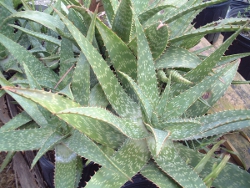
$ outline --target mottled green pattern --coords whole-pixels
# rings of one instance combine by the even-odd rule
[[[163,119],[166,119],[170,117],[178,117],[182,115],[196,100],[204,94],[204,90],[205,91],[211,88],[216,82],[224,73],[225,72],[233,66],[231,65],[229,65],[219,72],[212,76],[211,77],[209,76],[203,79],[202,82],[199,83],[192,87],[191,88],[175,97],[166,105],[165,112]]]
[[[171,68],[175,67],[176,68],[195,68],[201,61],[197,56],[191,53],[187,50],[182,48],[171,46],[169,47],[168,47],[164,53],[160,58],[156,60],[155,65],[156,69]]]
[[[37,153],[35,157],[32,162],[31,167],[32,169],[34,166],[43,155],[50,150],[53,149],[54,146],[65,138],[65,136],[63,136],[57,133],[58,132],[53,132],[47,139],[43,144]]]
[[[134,56],[126,44],[111,30],[100,21],[98,19],[96,25],[101,35],[108,52],[111,60],[111,62],[114,66],[116,70],[123,72],[127,74],[134,79],[138,78],[137,77],[136,57]]]
[[[147,139],[147,144],[151,154],[153,157],[154,158],[158,156],[162,149],[165,142],[168,138],[170,136],[171,132],[167,131],[165,131],[158,129],[153,128],[151,129],[153,136],[152,136],[148,138]]]
[[[111,158],[119,168],[127,173],[129,177],[131,177],[137,173],[148,161],[150,157],[147,147],[147,146],[144,141],[139,141],[127,140],[122,146]],[[95,175],[87,185],[86,188],[98,187],[102,187],[109,188],[119,187],[127,181],[130,180],[116,173],[105,168],[101,168]]]
[[[101,56],[96,50],[78,30],[78,29],[73,26],[71,22],[70,22],[61,14],[59,14],[70,31],[75,39],[76,39],[84,54],[86,58],[90,64],[98,79],[101,85],[103,90],[112,106],[120,116],[128,116],[133,117],[136,113],[137,115],[138,109],[135,103],[133,103],[126,93],[124,91],[118,82],[116,77],[113,74],[113,73],[102,58]]]
[[[63,30],[64,26],[62,22],[60,21],[58,17],[54,17],[48,14],[41,12],[37,11],[25,10],[27,11],[17,12],[8,17],[6,21],[10,19],[14,19],[21,18],[31,20],[41,24],[53,30],[54,31],[56,31],[56,28]]]
[[[225,187],[229,188],[233,188],[238,187],[247,188],[250,184],[249,173],[248,173],[237,166],[229,162],[219,175],[214,181],[212,185],[213,186],[217,188],[225,188]],[[204,155],[188,148],[182,145],[177,144],[176,147],[178,147],[179,152],[183,159],[183,160],[187,161],[188,159],[189,163],[188,164],[193,167],[195,167],[200,160],[201,160]],[[219,163],[220,159],[213,158],[211,159],[210,159],[205,167],[205,168],[200,174],[203,178],[208,175],[211,171],[214,163]]]
[[[187,110],[186,115],[186,116],[191,117],[196,117],[202,115],[204,115],[211,107],[212,106],[223,96],[227,89],[230,85],[233,80],[238,68],[238,64],[236,62],[232,67],[221,76],[210,89],[205,92],[201,98],[203,101],[201,102],[200,100],[198,101]]]
[[[140,105],[143,111],[146,116],[146,120],[148,124],[150,122],[152,117],[153,109],[152,105],[151,105],[149,100],[147,99],[145,95],[141,89],[129,76],[125,74],[120,72],[119,75],[120,75],[125,79],[127,80],[130,85],[130,86],[136,95],[136,97],[140,103]]]
[[[66,147],[63,145],[57,145],[55,149],[55,158],[56,162],[55,163],[55,180],[54,178],[55,187],[62,188],[70,188],[74,187],[75,183],[76,175],[77,155],[71,151]]]
[[[159,22],[155,24],[154,24],[149,27],[145,29],[145,34],[148,41],[148,44],[149,46],[154,60],[161,56],[162,54],[165,50],[167,46],[168,42],[169,33],[167,25],[161,25],[161,23]],[[128,45],[134,53],[135,54],[137,54],[137,46],[138,46],[136,37],[134,37]]]
[[[16,130],[4,132],[0,132],[0,151],[17,151],[32,150],[36,150],[40,148],[50,135],[51,135],[52,131],[51,129],[44,129],[40,129],[20,130]]]
[[[23,31],[23,32],[32,36],[48,42],[50,42],[59,46],[61,45],[61,41],[60,40],[56,38],[42,33],[36,32],[33,31],[22,27],[15,25],[11,24],[9,25],[21,31]]]
[[[142,0],[144,1],[138,0],[131,0],[132,4],[134,8],[134,10],[137,15],[141,13],[142,12],[144,12],[147,8],[150,2],[150,0]]]
[[[137,64],[138,70],[138,79],[137,81],[139,86],[145,94],[150,101],[153,106],[155,105],[158,94],[157,81],[156,76],[153,59],[147,40],[142,27],[140,23],[139,22],[138,18],[134,13],[134,19],[136,28],[137,36],[137,56],[138,60]]]
[[[132,15],[131,4],[131,0],[122,0],[120,3],[113,20],[112,25],[112,29],[126,44],[129,40],[130,34],[132,22]],[[125,18],[127,19],[124,19]]]
[[[142,175],[151,181],[155,184],[160,187],[175,188],[180,188],[180,187],[173,179],[169,177],[160,169],[158,167],[154,162],[150,161],[140,172]]]
[[[84,106],[89,104],[90,96],[90,66],[85,57],[83,53],[80,53],[73,75],[72,80],[71,86],[73,95],[76,102],[80,103],[79,104]]]
[[[112,161],[108,156],[108,155],[101,150],[97,145],[97,144],[90,139],[88,137],[76,130],[74,130],[74,131],[72,134],[64,143],[68,148],[76,153],[80,156],[84,156],[86,158],[90,160],[92,160],[110,170],[114,170],[116,172],[120,171],[119,170],[119,169]]]
[[[100,85],[101,84],[96,84],[91,90],[89,102],[89,106],[96,107],[101,107],[105,108],[107,107],[109,103]]]
[[[155,160],[155,162],[159,165],[161,169],[165,172],[172,178],[180,185],[183,187],[188,188],[206,188],[206,187],[202,180],[185,162],[180,156],[176,150],[173,144],[169,142],[165,142],[164,146],[161,152]]]
[[[116,116],[104,109],[96,107],[83,107],[79,108],[73,108],[62,111],[57,113],[58,116],[72,125],[83,132],[89,135],[92,139],[104,137],[103,140],[106,136],[106,139],[110,139],[108,135],[112,137],[112,135],[120,134],[113,130],[112,128],[129,137],[135,139],[142,139],[148,136],[148,133],[144,126],[139,125],[129,121],[130,120],[124,120]],[[93,134],[100,134],[97,136],[90,136]],[[101,144],[106,142],[100,141]],[[103,134],[105,131],[105,137]]]
[[[10,131],[14,130],[31,121],[32,119],[28,116],[26,112],[23,112],[19,114],[14,117],[14,118],[10,120],[6,123],[0,128],[0,132],[3,132]]]
[[[56,74],[49,69],[47,68],[36,58],[24,48],[18,44],[8,38],[0,33],[0,43],[2,43],[19,62],[20,64],[25,63],[29,69],[35,77],[40,85],[42,85],[52,88],[55,86],[57,79],[58,79]]]

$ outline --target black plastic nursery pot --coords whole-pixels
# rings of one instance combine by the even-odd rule
[[[242,34],[239,34],[232,44],[225,53],[227,55],[235,54],[237,53],[241,53],[250,52],[250,37],[246,36],[244,33],[240,33]],[[244,16],[250,18],[250,10],[246,11],[247,9],[245,8],[250,7],[250,4],[245,2],[239,1],[233,1],[230,6],[231,8],[229,12],[228,13],[227,17],[239,17],[239,13]],[[238,71],[246,80],[250,80],[250,58],[249,56],[247,57],[242,58],[239,66]],[[225,40],[230,37],[232,33],[225,33],[224,36],[224,40]]]
[[[228,0],[228,1],[210,6],[206,8],[199,13],[193,21],[194,27],[197,28],[198,28],[214,21],[217,21],[221,19],[225,18],[226,15],[230,4],[231,0]],[[213,33],[205,36],[205,37],[208,41],[212,43],[216,42],[218,38],[220,33]]]

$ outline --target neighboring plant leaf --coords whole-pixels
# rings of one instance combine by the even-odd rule
[[[67,85],[67,86],[58,92],[59,93],[64,95],[73,100],[74,100],[74,97],[71,90],[70,84]]]
[[[117,2],[118,5],[118,1],[114,0],[102,0],[102,3],[104,7],[105,11],[106,14],[110,24],[111,23],[112,23],[115,13],[115,9],[114,11],[115,8],[113,4],[111,3],[116,2]]]
[[[245,57],[250,56],[250,53],[240,53],[238,54],[229,55],[225,56],[222,56],[219,62],[217,62],[217,66],[221,66],[233,61],[237,60],[238,59],[244,58]]]

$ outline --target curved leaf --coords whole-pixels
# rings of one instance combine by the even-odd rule
[[[107,98],[114,109],[118,114],[124,117],[132,117],[136,116],[139,110],[135,103],[132,101],[122,88],[120,84],[110,68],[109,67],[98,52],[70,21],[61,14],[62,13],[57,12],[70,31],[73,36],[76,40],[80,47],[86,58],[90,64],[101,85],[104,92],[106,94]]]
[[[98,136],[91,136],[89,135],[92,139],[99,138],[99,139],[105,135],[105,138],[109,139],[109,137],[111,138],[113,134],[117,134],[115,130],[113,133],[112,129],[108,130],[108,127],[112,127],[121,133],[131,138],[136,139],[142,139],[148,137],[148,133],[143,125],[136,124],[128,120],[129,119],[124,120],[114,115],[108,111],[104,109],[96,107],[81,107],[79,108],[72,108],[61,111],[57,113],[58,116],[72,125],[83,132],[91,134],[98,134]],[[99,142],[102,143],[104,142]]]

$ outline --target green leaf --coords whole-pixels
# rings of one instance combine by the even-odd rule
[[[201,133],[200,128],[202,125],[199,121],[187,119],[171,119],[167,121],[159,124],[159,127],[169,132],[170,134],[169,139],[176,140],[182,140],[193,135],[197,135],[197,134]]]
[[[180,188],[180,187],[172,178],[167,176],[156,164],[151,161],[147,164],[147,165],[143,167],[143,168],[140,172],[142,175],[151,181],[159,187],[176,188]]]
[[[45,91],[28,89],[9,87],[5,87],[5,90],[16,94],[29,99],[42,106],[48,110],[53,113],[56,113],[67,108],[80,107],[80,105],[71,100],[64,97],[60,95],[49,92],[45,92]]]
[[[219,175],[214,181],[212,185],[213,187],[220,188],[225,188],[225,187],[229,188],[242,187],[248,187],[250,183],[250,175],[246,171],[231,163],[227,163],[227,164]],[[195,167],[200,160],[204,157],[204,155],[196,151],[184,146],[180,144],[175,145],[183,159],[183,160],[188,161],[190,166]],[[220,159],[212,158],[211,158],[203,170],[200,175],[203,178],[207,176],[211,171],[213,164],[220,161]]]
[[[126,43],[129,41],[131,29],[132,27],[132,15],[131,6],[131,1],[129,0],[121,1],[114,17],[114,19],[112,23],[112,30]]]
[[[150,3],[150,0],[146,0],[142,1],[138,0],[131,0],[132,2],[132,4],[134,8],[135,13],[138,15],[142,12],[146,10]]]
[[[62,188],[60,187],[66,188],[70,188],[74,187],[75,183],[76,173],[77,155],[68,149],[66,146],[62,145],[57,145],[55,149],[55,177],[54,184],[55,182],[55,187]]]
[[[107,107],[109,103],[105,96],[105,95],[100,85],[101,84],[96,84],[91,90],[89,102],[89,106],[96,107],[100,107],[105,108]]]
[[[185,49],[177,47],[171,46],[167,48],[165,52],[160,58],[156,60],[155,64],[155,68],[157,69],[172,68],[187,68],[192,69],[196,67],[201,61],[197,56]]]
[[[74,96],[73,95],[70,87],[70,83],[66,86],[64,87],[66,88],[64,88],[57,93],[62,94],[73,100],[74,100]]]
[[[30,88],[35,89],[42,89],[38,82],[37,81],[34,76],[25,63],[23,63],[23,67],[25,71],[26,76],[28,80]]]
[[[116,0],[102,0],[102,3],[104,7],[104,9],[110,23],[112,23],[115,13],[116,10],[118,6],[118,1]]]
[[[42,147],[43,144],[51,134],[52,130],[48,128],[43,128],[39,129],[21,130],[16,130],[5,132],[0,132],[0,151],[17,151],[32,150],[36,150]]]
[[[119,143],[115,144],[116,141],[119,142],[115,137],[115,135],[121,135],[117,131],[128,137],[135,139],[142,139],[148,136],[148,132],[143,125],[136,124],[128,120],[129,119],[124,120],[114,115],[108,111],[104,109],[96,107],[81,107],[79,108],[73,108],[58,112],[57,114],[59,117],[90,137],[98,142],[103,144],[107,142],[111,142],[114,141],[113,145],[119,146]],[[124,136],[119,139],[123,140]]]
[[[222,56],[219,62],[217,62],[217,66],[221,66],[228,63],[229,62],[235,61],[235,60],[249,56],[250,56],[250,53],[240,53],[238,54],[229,55],[225,56]]]
[[[110,158],[98,147],[96,143],[88,138],[88,137],[76,130],[74,130],[74,131],[72,134],[64,143],[69,149],[75,152],[79,155],[95,162],[110,170],[117,172],[124,178],[127,179],[127,175],[122,172]]]
[[[169,117],[178,117],[182,115],[196,100],[204,94],[204,92],[211,88],[214,84],[215,85],[217,80],[227,71],[233,66],[233,64],[226,67],[219,72],[212,76],[211,77],[209,76],[205,78],[199,83],[182,93],[172,99],[166,106],[164,115],[163,119],[169,119]]]
[[[200,130],[203,133],[194,137],[204,137],[222,134],[228,132],[245,128],[250,126],[250,123],[249,110],[233,110],[235,111],[230,111],[220,112],[206,116],[199,118],[198,120],[203,123],[203,125]]]
[[[12,161],[12,159],[15,154],[15,152],[8,152],[6,156],[2,162],[0,168],[0,173],[3,172],[4,168],[6,168],[8,164]]]
[[[159,23],[156,23],[152,25],[145,29],[145,34],[148,41],[148,44],[149,46],[154,60],[161,56],[162,54],[165,50],[167,46],[168,42],[169,33],[167,25]],[[137,37],[133,38],[131,42],[128,44],[132,51],[136,54],[137,54],[137,42],[136,38]]]
[[[204,183],[200,177],[190,168],[180,156],[176,150],[173,144],[170,140],[169,142],[165,142],[164,146],[160,154],[155,158],[154,159],[155,161],[163,171],[176,181],[177,183],[183,187],[188,187],[193,188],[197,187],[198,188],[206,188],[205,184]]]
[[[157,80],[154,65],[153,59],[147,40],[142,27],[136,15],[134,13],[134,19],[136,28],[137,36],[137,42],[138,48],[137,46],[138,70],[138,84],[142,91],[147,97],[150,101],[153,106],[155,105],[157,99],[159,94],[158,95]]]
[[[86,58],[90,64],[101,85],[103,90],[107,97],[107,98],[114,109],[119,115],[126,117],[134,117],[136,113],[137,115],[138,109],[136,105],[128,96],[124,91],[121,86],[117,79],[106,63],[102,58],[100,54],[97,51],[79,31],[71,22],[64,17],[61,13],[57,12],[63,21],[70,31],[74,38],[75,38]],[[115,90],[112,88],[116,88]]]
[[[143,24],[145,22],[154,15],[160,11],[163,10],[168,7],[174,7],[171,5],[165,5],[161,6],[157,6],[155,7],[149,6],[153,8],[146,10],[146,11],[139,14],[138,18],[141,24]]]
[[[195,103],[187,110],[186,115],[188,117],[196,117],[202,115],[204,115],[224,94],[230,85],[235,76],[236,73],[238,68],[238,63],[232,63],[233,65],[229,70],[225,71],[223,75],[221,76],[219,80],[215,81],[215,83],[210,89],[205,92],[204,93],[200,100]]]
[[[59,17],[54,17],[46,13],[41,12],[37,11],[28,10],[24,11],[14,13],[11,15],[5,20],[1,23],[3,24],[9,20],[11,19],[15,19],[20,18],[27,19],[33,21],[34,21],[43,25],[53,30],[53,31],[57,31],[56,28],[63,30],[64,28],[64,24],[57,18]]]
[[[84,106],[84,105],[88,105],[90,98],[90,68],[89,64],[86,59],[83,53],[80,53],[80,55],[75,68],[73,75],[72,83],[71,85],[73,94],[75,101]]]
[[[48,88],[53,88],[57,81],[57,76],[54,72],[47,68],[37,59],[24,48],[18,44],[1,34],[0,35],[0,43],[2,43],[10,52],[22,65],[24,62],[35,77],[40,85],[50,87]]]
[[[41,112],[36,103],[28,99],[11,92],[6,89],[3,89],[14,99],[18,102],[27,113],[39,126],[44,127],[48,126],[48,122]],[[4,78],[0,77],[0,84],[2,87],[7,86],[14,86],[11,84],[7,81]]]
[[[225,140],[222,140],[220,141],[213,146],[212,149],[209,150],[209,152],[207,152],[207,154],[201,159],[199,163],[195,166],[194,171],[199,174],[202,171],[209,160],[214,154],[215,151],[219,149],[217,148],[221,147],[219,146],[225,142]]]
[[[64,139],[67,135],[61,136],[63,135],[59,135],[55,130],[47,139],[43,144],[40,149],[37,153],[35,157],[32,162],[31,167],[32,168],[33,168],[39,159],[47,152],[49,151],[47,150],[53,149],[53,147]]]
[[[197,82],[204,78],[204,77],[210,73],[212,69],[213,69],[220,58],[232,43],[232,42],[241,31],[241,29],[236,32],[229,38],[216,50],[209,56],[204,60],[203,59],[202,63],[197,66],[197,67],[186,74],[185,77],[189,80],[193,82]]]
[[[3,125],[0,129],[0,133],[3,132],[11,131],[16,129],[22,126],[23,125],[24,125],[32,120],[28,115],[26,112],[23,112],[17,115],[9,121]]]
[[[116,153],[111,158],[118,167],[123,171],[127,173],[129,177],[131,177],[135,175],[148,161],[150,157],[147,147],[147,146],[144,140],[136,141],[129,139],[128,139]],[[128,179],[122,177],[120,174],[110,170],[106,168],[101,168],[91,179],[88,183],[86,187],[87,188],[99,187],[108,188],[121,187]]]
[[[104,24],[99,20],[98,19],[96,25],[103,40],[108,52],[111,59],[111,62],[114,66],[117,71],[120,71],[125,73],[135,80],[136,80],[137,76],[137,69],[136,58],[132,53],[126,44],[111,30]]]
[[[139,86],[134,82],[132,78],[131,78],[127,75],[121,72],[119,72],[120,77],[121,77],[126,80],[129,84],[134,93],[135,93],[136,97],[140,103],[140,105],[145,116],[146,116],[146,120],[144,120],[148,123],[152,122],[151,121],[153,110],[152,105],[151,105],[149,100],[148,100],[143,92]]]
[[[157,157],[161,151],[165,142],[170,135],[171,133],[167,131],[160,130],[158,129],[152,128],[151,130],[153,135],[154,136],[152,136],[148,138],[147,139],[147,144],[151,153],[151,154],[153,157]]]
[[[11,24],[9,24],[10,26],[15,28],[27,34],[37,38],[45,41],[50,42],[59,46],[61,46],[61,41],[58,39],[54,37],[41,33],[35,32],[31,30],[15,25]]]

